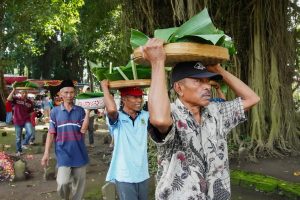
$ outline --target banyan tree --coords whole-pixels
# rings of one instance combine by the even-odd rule
[[[210,15],[215,25],[222,30],[234,40],[237,50],[237,54],[231,58],[231,63],[226,65],[227,69],[240,78],[253,89],[261,97],[261,101],[252,111],[248,113],[248,122],[236,129],[230,138],[233,145],[238,146],[244,144],[251,150],[253,156],[262,155],[281,155],[295,152],[300,146],[299,136],[300,132],[300,125],[295,108],[292,95],[292,85],[294,70],[299,66],[296,66],[296,49],[294,41],[295,22],[293,16],[298,14],[296,9],[299,9],[294,1],[255,0],[251,1],[241,0],[243,1],[231,0],[224,1],[218,0],[212,1],[200,0],[123,0],[123,26],[137,29],[148,35],[153,35],[155,29],[179,26],[207,6]],[[228,99],[235,97],[230,93],[226,95]]]

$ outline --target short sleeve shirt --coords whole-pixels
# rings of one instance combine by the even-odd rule
[[[109,121],[109,129],[114,139],[114,148],[112,158],[106,178],[106,181],[114,182],[115,181],[131,183],[138,183],[143,181],[149,178],[148,164],[147,147],[147,138],[148,134],[147,129],[148,125],[149,113],[142,110],[133,121],[129,115],[122,111],[118,111],[118,118],[115,122]]]
[[[49,133],[54,134],[55,138],[55,152],[57,160],[58,167],[62,166],[71,167],[80,167],[86,165],[88,162],[88,156],[86,148],[84,141],[84,134],[80,132],[85,115],[85,112],[83,108],[75,105],[72,108],[69,113],[64,107],[62,103],[61,105],[56,107],[51,110],[50,117]]]
[[[229,131],[237,125],[245,120],[244,110],[240,97],[232,101],[220,102],[215,102],[211,103],[201,111],[201,124],[195,121],[192,115],[186,107],[185,107],[178,98],[171,106],[172,117],[174,122],[172,128],[164,139],[160,142],[157,138],[158,131],[152,126],[149,127],[149,132],[153,140],[157,143],[158,149],[158,171],[157,176],[156,199],[163,200],[180,200],[195,199],[199,200],[214,199],[230,199],[230,184],[229,169],[227,145],[227,141],[226,137]]]
[[[27,122],[31,122],[30,117],[30,113],[34,112],[33,111],[33,108],[34,106],[32,101],[26,98],[24,99],[18,97],[14,97],[12,102],[14,106],[13,119],[13,121],[15,125],[24,126],[25,123]]]

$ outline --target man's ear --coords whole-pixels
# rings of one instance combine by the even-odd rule
[[[181,83],[180,85],[179,82],[175,82],[173,86],[174,91],[175,91],[178,96],[182,96],[183,95]]]

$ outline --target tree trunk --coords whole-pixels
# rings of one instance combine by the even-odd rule
[[[5,121],[6,112],[5,108],[5,104],[7,96],[7,92],[6,85],[4,79],[4,73],[0,65],[0,121]]]

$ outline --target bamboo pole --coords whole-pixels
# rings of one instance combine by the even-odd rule
[[[137,73],[136,66],[133,60],[131,58],[131,64],[133,75],[134,80],[137,80],[138,78]]]
[[[117,70],[125,80],[129,80],[129,79],[119,67],[116,67]]]

